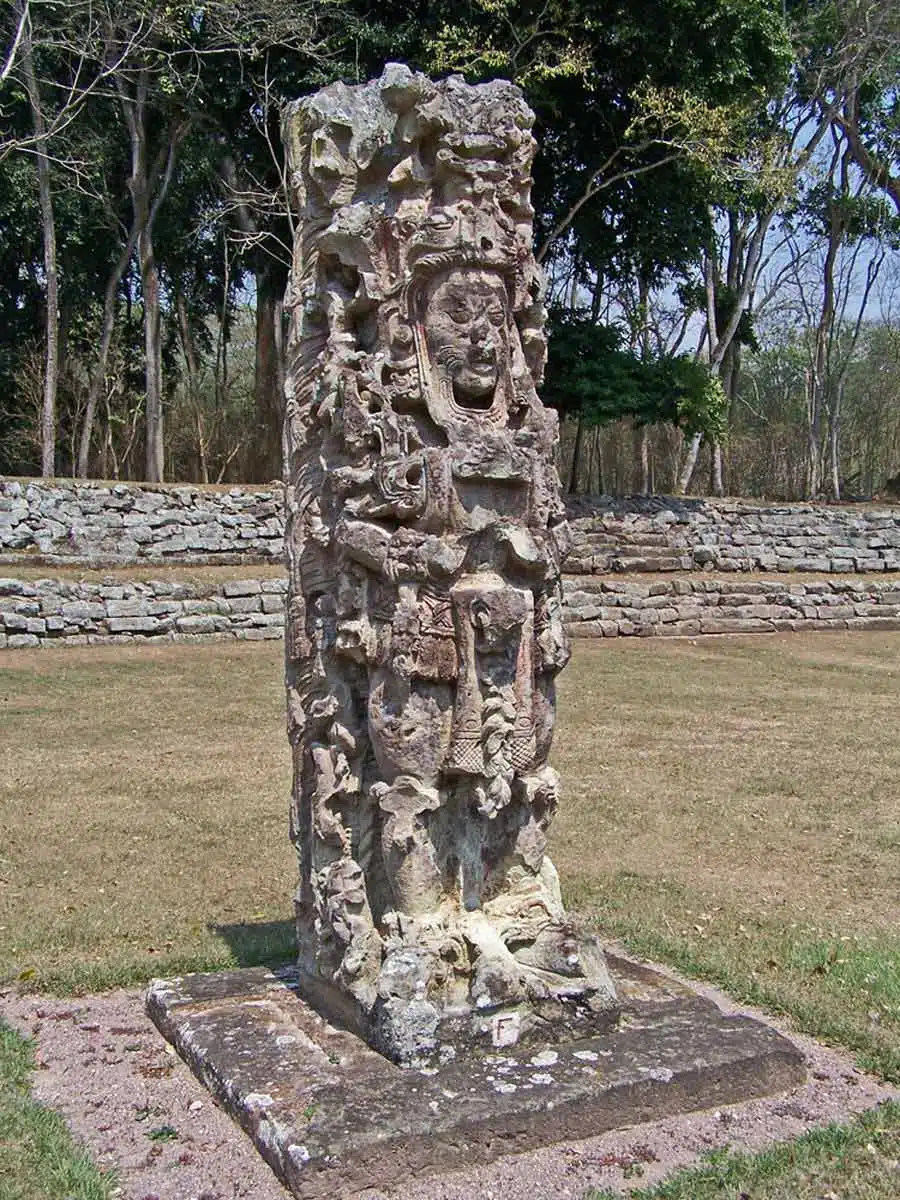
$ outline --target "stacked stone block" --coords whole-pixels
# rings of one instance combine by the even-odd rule
[[[284,522],[281,485],[263,489],[235,488],[226,491],[174,486],[154,489],[128,484],[98,485],[64,482],[12,481],[0,481],[0,553],[36,554],[45,559],[102,563],[151,561],[228,562],[279,560],[283,555]]]
[[[564,578],[566,628],[574,637],[646,637],[823,630],[900,630],[900,582],[875,579],[809,579],[804,581],[683,577],[650,581],[569,577]],[[285,579],[237,579],[214,585],[161,581],[139,583],[115,581],[92,583],[49,578],[32,582],[14,578],[0,579],[0,648],[164,641],[261,640],[283,637]]]
[[[900,570],[900,507],[825,506],[806,504],[763,504],[734,500],[699,500],[658,497],[617,498],[580,498],[569,505],[574,547],[566,563],[567,573],[584,574],[709,571],[732,573],[740,571],[862,573]]]
[[[80,645],[159,641],[177,642],[234,638],[245,640],[277,639],[283,637],[286,579],[238,579],[210,585],[163,581],[139,582],[109,581],[97,583],[48,578],[32,582],[14,578],[0,578],[0,650],[59,644]]]
[[[569,504],[574,547],[564,567],[569,574],[620,574],[703,571],[729,574],[745,571],[853,574],[900,570],[900,506],[833,506],[798,504],[764,504],[735,500],[676,499],[671,497],[577,498]],[[284,525],[282,487],[218,489],[170,486],[153,489],[136,485],[0,480],[0,553],[54,560],[103,563],[140,562],[226,563],[280,560],[283,553]]]
[[[900,569],[900,507],[765,505],[743,501],[632,497],[620,500],[579,497],[569,505],[574,547],[566,563],[565,595],[568,627],[575,636],[672,636],[826,629],[900,629],[900,585],[890,575]],[[147,563],[261,563],[281,560],[284,538],[282,487],[217,489],[0,480],[0,577],[0,632],[0,649],[55,644],[277,638],[283,637],[285,580],[258,578],[203,584],[188,582],[79,582],[53,578],[29,582],[16,576],[17,564],[31,561],[55,562],[100,564]],[[749,578],[747,572],[768,574],[770,578]]]
[[[780,632],[810,630],[900,630],[900,582],[891,580],[831,579],[808,579],[804,582],[776,579],[761,580],[684,577],[646,582],[568,576],[565,580],[565,598],[568,632],[577,637],[656,636],[696,636],[710,634]]]

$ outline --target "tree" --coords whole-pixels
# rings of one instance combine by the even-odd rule
[[[56,231],[51,184],[46,118],[35,66],[31,16],[27,0],[16,0],[16,39],[8,61],[13,65],[16,43],[21,48],[21,70],[27,92],[34,130],[34,152],[38,183],[43,241],[46,300],[44,381],[41,423],[41,473],[45,478],[55,475],[56,401],[58,376],[59,312]]]
[[[556,308],[551,314],[549,356],[541,398],[563,416],[576,416],[580,428],[603,425],[628,417],[640,428],[667,422],[691,435],[695,430],[711,438],[721,437],[725,405],[724,394],[702,364],[689,354],[663,354],[655,358],[622,347],[622,332],[609,325],[598,324],[589,313]],[[569,491],[573,490],[577,469],[577,448],[573,456]]]
[[[800,8],[797,20],[807,48],[799,63],[799,79],[808,94],[815,97],[825,117],[841,130],[853,159],[873,189],[884,191],[900,215],[900,120],[896,100],[897,71],[900,60],[900,15],[895,4],[881,4],[874,0],[811,0]]]

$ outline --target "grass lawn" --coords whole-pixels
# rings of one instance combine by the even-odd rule
[[[290,768],[284,726],[281,645],[222,643],[205,647],[67,648],[54,653],[12,652],[0,657],[0,866],[0,979],[11,974],[53,990],[99,988],[144,979],[154,974],[292,954],[291,898],[296,866],[287,831]]]
[[[622,937],[631,948],[717,982],[734,994],[789,1014],[803,1030],[855,1049],[862,1063],[900,1081],[900,799],[900,740],[896,736],[900,641],[896,635],[852,633],[730,639],[582,642],[562,679],[555,756],[565,793],[550,845],[569,902],[602,931]],[[260,643],[4,652],[0,659],[0,978],[63,991],[133,983],[154,975],[290,956],[294,856],[287,839],[288,751],[284,732],[280,645]],[[780,1158],[711,1164],[706,1182],[658,1196],[737,1197],[749,1170],[765,1175],[742,1189],[755,1200],[823,1195],[815,1171],[838,1172],[846,1197],[895,1198],[899,1177],[880,1168],[900,1139],[900,1110],[882,1110],[877,1131],[855,1126],[798,1143]]]
[[[900,1150],[900,1105],[888,1104],[863,1115],[849,1125],[814,1130],[793,1142],[779,1144],[754,1156],[713,1149],[698,1167],[679,1171],[668,1180],[650,1189],[633,1188],[630,1196],[644,1200],[820,1200],[897,1200]],[[582,1200],[617,1200],[612,1192],[591,1189]]]

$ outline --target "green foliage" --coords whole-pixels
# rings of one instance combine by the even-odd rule
[[[644,278],[655,278],[694,259],[708,235],[709,203],[714,197],[711,169],[738,145],[750,146],[749,118],[786,84],[792,55],[781,7],[766,0],[687,0],[677,5],[660,5],[650,0],[577,0],[575,4],[538,0],[458,0],[418,5],[415,36],[409,37],[408,7],[388,2],[378,7],[384,21],[406,19],[406,49],[413,64],[434,72],[459,71],[472,80],[503,75],[521,84],[537,116],[536,131],[541,149],[535,168],[536,243],[538,247],[581,199],[586,186],[597,187],[603,197],[578,209],[568,241],[561,239],[555,249],[564,254],[574,250],[602,278],[625,277],[639,269]]]
[[[672,355],[644,360],[621,346],[621,335],[615,327],[596,323],[587,315],[556,309],[551,314],[551,335],[546,377],[541,394],[545,402],[565,416],[578,416],[590,425],[601,425],[626,417],[641,425],[668,422],[690,433],[701,432],[711,439],[723,436],[727,400],[719,378],[711,376],[706,366],[687,355]]]
[[[744,494],[794,499],[803,497],[809,364],[814,348],[812,331],[797,330],[788,321],[762,326],[760,351],[746,357],[740,379],[729,439],[731,450],[740,455]],[[840,417],[841,433],[840,474],[844,498],[869,498],[880,493],[893,499],[896,484],[881,492],[900,470],[900,330],[889,324],[864,322],[854,348],[851,344],[855,333],[847,321],[838,324],[831,340],[835,359],[850,355],[842,381]]]
[[[721,332],[728,324],[738,300],[737,291],[723,284],[716,288],[715,305],[715,314],[717,331]],[[679,299],[687,311],[705,312],[707,300],[704,284],[689,282],[677,288]],[[756,333],[752,311],[745,309],[742,313],[735,331],[732,343],[739,346],[745,346],[754,351],[760,348]]]
[[[693,923],[704,908],[703,894],[665,879],[623,871],[605,880],[602,892],[587,876],[574,878],[570,885],[573,903],[588,910],[602,930],[620,937],[633,953],[667,963],[689,976],[714,982],[734,998],[788,1016],[803,1033],[855,1050],[860,1066],[894,1082],[900,1082],[900,975],[900,941],[884,933],[840,937],[823,935],[822,930],[761,915],[738,906],[715,904],[715,922],[707,928]]]
[[[587,14],[582,24],[572,21],[571,5],[553,0],[539,7],[516,0],[473,0],[457,14],[449,4],[448,16],[425,40],[425,48],[431,60],[432,69],[439,73],[457,71],[475,79],[503,75],[516,78],[523,87],[537,86],[565,77],[587,78],[591,68],[590,40],[599,28],[600,14]]]
[[[32,1100],[29,1081],[35,1066],[33,1043],[22,1038],[0,1020],[0,1192],[5,1200],[109,1200],[114,1192],[115,1178],[98,1171],[85,1152],[75,1148],[63,1117]]]
[[[841,188],[830,178],[814,179],[810,185],[803,188],[784,216],[789,224],[811,237],[827,238],[833,220],[837,221],[843,245],[852,245],[864,239],[877,240],[894,251],[900,249],[900,215],[883,195],[867,191],[853,193]]]
[[[177,1129],[169,1124],[164,1124],[145,1132],[145,1136],[152,1141],[158,1143],[177,1140],[179,1136]]]
[[[376,75],[389,58],[435,74],[461,70],[471,81],[503,75],[520,83],[536,113],[539,145],[533,193],[536,241],[551,272],[574,267],[580,282],[607,299],[619,289],[674,287],[691,277],[725,207],[748,213],[782,205],[802,239],[820,234],[838,209],[846,245],[864,238],[897,249],[900,227],[884,193],[900,162],[896,71],[900,50],[896,5],[861,9],[820,0],[782,5],[775,0],[573,0],[300,0],[222,0],[214,5],[31,0],[35,64],[53,134],[51,172],[59,255],[61,368],[56,462],[65,473],[72,469],[90,381],[94,378],[105,285],[131,222],[130,142],[119,95],[147,85],[147,156],[161,170],[169,133],[177,130],[176,167],[153,229],[161,280],[168,465],[182,476],[252,478],[270,461],[279,402],[263,365],[256,372],[238,326],[237,309],[253,295],[283,296],[292,234],[282,192],[277,109],[282,102],[340,78],[355,83]],[[0,91],[0,472],[29,473],[40,464],[38,419],[42,386],[44,279],[33,144],[15,149],[33,130],[22,74],[14,65]],[[641,361],[593,324],[583,330],[558,327],[546,395],[563,411],[600,423],[624,414],[639,422],[667,421],[714,438],[721,433],[725,411],[718,383],[687,357]],[[115,337],[94,428],[92,472],[132,477],[143,457],[144,342],[140,335],[140,273],[133,255],[117,292]],[[798,198],[795,171],[784,166],[792,132],[789,114],[818,96],[841,111],[871,157],[869,194],[843,197],[821,173]],[[176,300],[186,308],[198,368],[188,381]],[[719,327],[724,328],[736,297],[722,288],[716,302]],[[0,17],[0,42],[10,47],[15,29],[14,5]],[[752,316],[744,313],[735,340],[755,350]],[[706,299],[686,286],[679,298],[703,315]],[[115,77],[90,82],[122,53]],[[65,120],[54,121],[73,94],[78,100]],[[241,358],[240,381],[229,366]]]

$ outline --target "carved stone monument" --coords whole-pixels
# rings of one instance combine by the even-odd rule
[[[415,1065],[481,1037],[498,1046],[588,1018],[593,1029],[616,1016],[616,997],[598,944],[574,931],[563,908],[557,876],[544,848],[557,801],[557,776],[548,763],[555,714],[554,679],[570,656],[561,618],[560,564],[568,539],[553,457],[558,422],[537,397],[545,355],[541,274],[531,251],[532,115],[516,86],[500,81],[471,86],[454,76],[439,83],[391,63],[378,81],[353,87],[338,83],[288,107],[284,130],[297,225],[293,271],[287,302],[291,317],[287,387],[288,724],[294,759],[293,834],[300,858],[297,916],[302,994],[397,1062]]]

